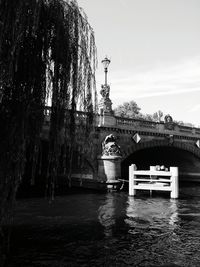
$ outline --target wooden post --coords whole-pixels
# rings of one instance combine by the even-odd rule
[[[136,192],[136,190],[134,188],[135,181],[134,180],[136,176],[135,177],[134,171],[137,169],[135,164],[131,164],[133,165],[129,166],[129,195],[131,196],[135,196]]]
[[[150,166],[150,171],[156,171],[156,166]],[[155,179],[158,177],[154,175],[150,175],[150,181],[152,178]],[[150,197],[152,197],[152,190],[150,190]]]
[[[156,170],[156,166],[150,166],[150,171],[152,171]]]
[[[178,177],[178,168],[176,167],[170,167],[170,172],[172,173],[171,180],[171,198],[175,198],[175,199],[179,197],[179,192]]]

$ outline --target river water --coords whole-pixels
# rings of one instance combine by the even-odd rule
[[[200,185],[193,185],[180,187],[180,199],[171,201],[168,194],[152,196],[141,194],[134,198],[129,196],[127,192],[107,193],[72,193],[65,196],[56,197],[55,201],[51,203],[43,198],[26,199],[17,201],[11,238],[12,242],[10,259],[7,266],[34,267],[39,266],[43,267],[80,266],[172,266],[200,266]]]

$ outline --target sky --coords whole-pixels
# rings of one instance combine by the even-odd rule
[[[94,31],[97,49],[98,67],[96,74],[97,90],[99,92],[102,84],[104,83],[104,71],[101,61],[106,55],[111,61],[108,70],[108,82],[110,85],[110,97],[113,103],[113,108],[128,101],[134,100],[141,109],[141,112],[151,114],[161,109],[165,115],[170,114],[174,120],[188,122],[192,123],[196,126],[200,126],[200,14],[200,0],[77,0],[79,5],[87,15],[88,20]]]

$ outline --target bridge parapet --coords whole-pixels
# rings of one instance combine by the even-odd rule
[[[150,131],[154,131],[160,133],[175,133],[179,133],[180,135],[184,134],[185,135],[193,135],[200,136],[200,128],[184,126],[182,125],[174,124],[172,129],[169,129],[164,122],[156,122],[143,120],[137,119],[126,118],[116,117],[114,116],[115,119],[111,120],[115,123],[109,126],[114,126],[118,128],[124,129],[128,129]],[[108,126],[107,124],[104,126]],[[103,126],[105,125],[100,125]]]
[[[157,124],[156,122],[140,120],[136,119],[132,119],[126,118],[115,117],[116,119],[116,125],[120,127],[126,127],[127,129],[127,126],[131,127],[131,126],[135,128],[136,127],[141,127],[155,129],[157,128]]]
[[[94,125],[100,127],[108,127],[122,129],[126,130],[141,131],[172,134],[177,134],[187,136],[193,136],[199,138],[200,138],[200,128],[192,127],[185,126],[176,124],[174,123],[172,129],[169,129],[164,122],[156,122],[131,118],[125,118],[119,117],[112,115],[102,115],[96,114],[95,116]],[[88,117],[86,112],[78,111],[76,111],[76,123],[79,124],[84,124],[86,121]],[[50,121],[51,111],[51,107],[46,107],[44,112],[45,118],[45,124],[48,125]]]
[[[87,118],[88,118],[88,114],[86,112],[80,111],[76,111],[75,116],[76,123],[79,124],[86,122]],[[46,106],[44,110],[44,114],[45,116],[44,120],[46,124],[47,122],[47,125],[49,121],[50,123],[51,111],[51,107],[47,106]],[[69,114],[67,115],[70,115],[70,111],[65,112]],[[97,119],[96,117],[95,120]]]

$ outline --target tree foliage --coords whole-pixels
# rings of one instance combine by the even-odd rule
[[[142,109],[138,106],[136,102],[132,100],[133,101],[123,103],[122,105],[118,105],[115,109],[114,111],[115,115],[123,118],[133,118],[150,121],[157,122],[163,122],[164,120],[164,113],[160,110],[157,111],[152,114],[145,114],[139,111]],[[182,126],[190,127],[194,127],[194,124],[181,121],[178,121],[174,120],[174,123],[179,125]]]
[[[173,122],[181,126],[191,127],[195,127],[195,125],[191,123],[187,122],[179,121],[175,121]]]
[[[131,100],[133,101],[122,103],[124,104],[120,105],[116,108],[114,110],[115,115],[120,117],[135,118],[139,115],[140,109],[135,101]]]
[[[156,112],[152,114],[144,114],[140,112],[141,108],[138,106],[136,102],[132,100],[133,101],[123,103],[122,105],[117,106],[117,108],[115,108],[114,112],[116,116],[130,118],[136,118],[138,119],[152,121],[159,122],[163,120],[163,112],[159,110]]]
[[[157,122],[161,122],[163,119],[164,114],[163,113],[161,110],[156,111],[158,112],[153,113],[152,118],[153,116],[153,120]]]
[[[75,144],[75,112],[78,107],[88,112],[85,129],[89,130],[88,126],[92,121],[92,115],[96,108],[95,70],[96,64],[96,49],[93,31],[87,21],[87,17],[74,0],[0,0],[0,156],[0,224],[1,226],[15,197],[16,191],[24,173],[27,149],[29,150],[33,176],[38,156],[41,152],[40,143],[40,136],[44,118],[44,110],[47,99],[51,99],[52,107],[50,125],[48,168],[48,177],[49,185],[53,188],[54,180],[59,168],[59,158],[63,157],[63,170],[70,169],[70,164],[66,167],[66,162],[71,160]],[[0,239],[2,239],[3,233],[0,228]],[[67,108],[71,113],[65,112]],[[62,141],[60,135],[64,136]]]

